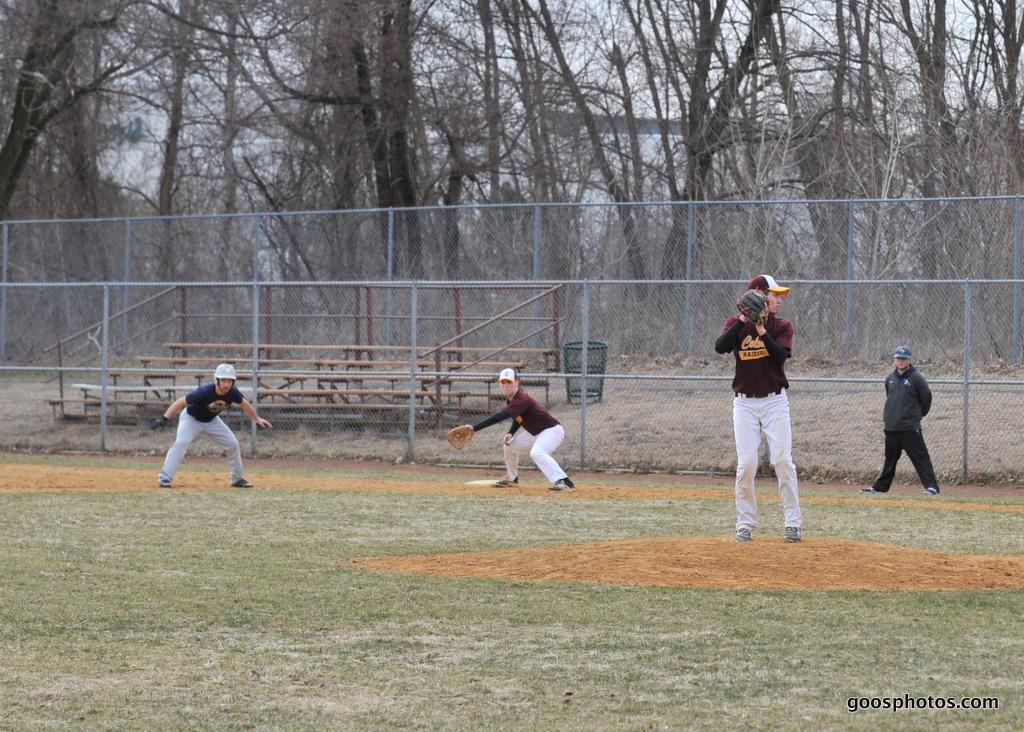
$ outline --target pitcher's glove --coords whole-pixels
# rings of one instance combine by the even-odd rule
[[[759,290],[751,289],[737,300],[737,305],[739,312],[755,325],[763,325],[767,317],[766,308],[769,302],[767,296]]]
[[[164,427],[168,424],[168,420],[165,416],[160,416],[160,417],[151,422],[149,426],[150,430],[155,430],[160,429]]]
[[[463,449],[469,442],[475,433],[473,427],[469,425],[462,425],[451,430],[446,434],[447,439],[452,446],[459,450]]]

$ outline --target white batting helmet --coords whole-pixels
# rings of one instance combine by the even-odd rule
[[[235,369],[233,365],[225,363],[222,363],[216,367],[214,374],[214,378],[218,380],[221,379],[226,379],[237,380]]]

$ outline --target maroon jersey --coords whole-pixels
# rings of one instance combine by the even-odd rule
[[[741,330],[732,349],[736,363],[735,374],[732,384],[734,392],[740,394],[767,394],[790,388],[782,364],[774,363],[762,339],[758,334],[755,325],[747,322]],[[766,331],[777,345],[785,349],[792,350],[794,329],[790,321],[771,315],[765,324]],[[733,316],[727,320],[721,333],[725,333],[735,322],[739,316]]]
[[[547,429],[561,424],[553,417],[533,398],[520,387],[512,398],[507,401],[504,411],[512,417],[515,422],[528,433],[535,436]]]

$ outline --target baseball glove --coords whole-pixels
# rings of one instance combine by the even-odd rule
[[[166,417],[162,416],[151,422],[149,428],[153,430],[161,429],[167,425],[169,420]]]
[[[766,295],[760,291],[752,288],[737,300],[737,306],[741,314],[753,323],[759,325],[764,323],[767,317],[765,311],[769,301]]]
[[[462,425],[451,430],[446,434],[447,439],[452,446],[459,450],[463,449],[470,441],[475,433],[473,427],[469,425]]]

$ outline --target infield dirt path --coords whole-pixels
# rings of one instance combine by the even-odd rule
[[[777,536],[757,535],[751,544],[740,544],[728,536],[656,537],[483,552],[382,557],[353,560],[351,564],[368,569],[526,580],[593,582],[645,585],[826,590],[874,589],[881,590],[946,590],[1024,587],[1024,555],[964,555],[852,540],[808,536],[799,544],[785,543]],[[497,477],[491,470],[469,476],[468,470],[375,464],[340,463],[337,470],[388,472],[380,478],[329,474],[330,466],[314,462],[317,474],[300,474],[284,469],[302,464],[248,460],[248,477],[261,489],[411,492],[501,496],[533,496],[553,500],[629,500],[715,498],[731,502],[730,478],[707,479],[672,476],[580,476],[575,493],[550,493],[542,480],[524,478],[523,485],[512,490],[464,484],[471,477]],[[157,461],[153,468],[89,467],[20,463],[0,463],[0,492],[63,491],[125,491],[156,490]],[[928,507],[937,510],[1024,512],[1024,506],[946,501],[944,496],[928,497],[909,486],[883,498],[860,495],[853,486],[819,486],[843,489],[849,496],[802,496],[804,502],[849,502]],[[222,461],[208,461],[211,471],[182,470],[176,478],[174,490],[229,490],[226,465]],[[963,485],[946,491],[958,495],[1016,494],[1018,489]],[[776,500],[772,481],[762,481],[757,496],[762,500]]]

